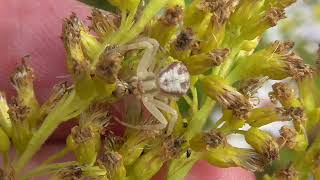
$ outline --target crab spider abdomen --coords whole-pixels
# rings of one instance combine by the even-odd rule
[[[161,91],[167,94],[178,95],[178,96],[186,94],[190,86],[190,75],[188,71],[186,66],[183,63],[179,62],[174,62],[161,70],[158,77],[158,85]]]

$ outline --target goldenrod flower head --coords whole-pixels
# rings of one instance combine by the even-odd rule
[[[248,78],[253,78],[261,76],[268,76],[270,79],[279,80],[289,77],[292,77],[296,80],[301,80],[307,77],[312,76],[313,72],[311,67],[303,63],[303,60],[293,52],[291,50],[294,44],[290,42],[284,42],[276,41],[269,46],[269,47],[256,52],[251,55],[244,58],[239,59],[236,67],[232,71],[229,75],[229,80],[233,82],[238,80],[242,80]]]
[[[32,94],[33,92],[33,83],[34,75],[33,71],[26,63],[27,58],[29,58],[29,56],[25,56],[27,57],[22,58],[21,63],[19,66],[18,65],[14,74],[10,79],[13,86],[16,90],[17,91],[20,98],[24,98],[26,95],[26,98],[29,98],[31,92]]]
[[[239,88],[239,92],[240,92],[246,96],[246,97],[250,97],[254,96],[257,92],[269,78],[267,77],[259,77],[257,78],[247,79],[240,82]]]
[[[246,118],[246,123],[247,123],[251,126],[256,127],[260,127],[268,124],[273,122],[280,121],[288,121],[292,119],[289,114],[287,114],[284,108],[265,107],[261,108],[256,108],[251,110],[247,119]]]
[[[216,49],[208,53],[197,54],[190,57],[182,61],[186,64],[186,65],[191,75],[196,75],[201,74],[205,72],[211,68],[215,66],[218,66],[223,63],[226,58],[229,54],[230,50],[228,48],[225,48],[221,49]]]
[[[163,142],[162,149],[163,147],[163,156],[162,158],[167,160],[175,158],[177,158],[180,154],[183,148],[184,143],[186,143],[186,140],[181,137],[176,138],[172,137],[167,137]]]
[[[101,39],[101,41],[108,37],[110,34],[118,30],[118,28],[120,25],[120,16],[116,14],[109,12],[103,12],[95,8],[93,8],[91,13],[91,17],[89,17],[89,20],[91,20],[91,27],[98,35]]]
[[[178,25],[181,21],[182,23],[183,15],[183,7],[179,5],[175,5],[177,6],[167,8],[164,14],[159,20],[161,22],[165,25],[169,26],[173,26]]]
[[[104,80],[105,82],[110,84],[115,83],[118,78],[118,74],[121,68],[121,64],[123,59],[124,58],[122,54],[118,52],[108,52],[108,50],[107,50],[100,56],[100,60],[98,64],[97,65],[95,72],[98,76],[100,78]]]
[[[211,148],[215,148],[219,146],[223,146],[227,144],[227,141],[225,135],[217,130],[211,130],[211,131],[197,135],[190,140],[190,146],[193,150],[198,151],[205,151]]]
[[[202,158],[208,161],[210,164],[221,167],[230,167],[239,166],[251,171],[261,171],[265,164],[262,159],[261,155],[250,149],[236,148],[237,147],[227,146],[219,146],[216,148],[211,148],[206,151],[202,153]]]
[[[64,43],[68,56],[68,60],[70,61],[70,59],[78,61],[82,61],[86,60],[93,61],[96,59],[96,55],[99,54],[100,49],[101,45],[95,37],[89,33],[89,30],[83,23],[76,15],[77,14],[73,13],[68,17],[70,18],[65,18],[63,23],[62,30],[62,39]],[[71,65],[69,64],[69,69]]]
[[[72,13],[69,18],[65,18],[62,27],[62,33],[61,37],[64,43],[65,48],[67,52],[68,56],[75,60],[80,61],[84,60],[84,54],[81,45],[81,37],[80,33],[81,29],[85,28],[81,21],[80,21],[76,15],[77,14]]]
[[[101,145],[101,139],[100,135],[105,125],[109,119],[108,114],[103,104],[93,104],[82,114],[81,114],[79,122],[79,126],[72,128],[71,133],[67,140],[68,147],[75,153],[76,157],[80,163],[88,165],[92,165],[96,161]]]
[[[252,108],[252,106],[246,97],[244,96],[234,88],[231,86],[227,85],[225,81],[221,78],[220,77],[210,76],[212,77],[207,77],[203,80],[203,84],[205,92],[208,95],[212,98],[215,99],[225,108],[232,110],[234,115],[237,117],[242,118],[246,118],[250,109]]]
[[[19,153],[23,152],[29,141],[32,136],[32,132],[29,123],[26,118],[29,116],[30,112],[31,112],[29,108],[21,104],[21,102],[14,100],[14,102],[10,105],[8,113],[9,113],[12,124],[12,133],[11,138],[14,146],[17,150]]]
[[[173,47],[177,50],[179,51],[183,51],[190,50],[194,42],[194,33],[191,28],[188,28],[180,32],[176,39],[173,43]]]
[[[105,168],[107,173],[107,177],[110,179],[120,179],[118,180],[125,178],[126,174],[126,170],[124,165],[122,155],[117,152],[114,151],[109,149],[104,149],[104,151],[100,158],[97,161],[99,165],[104,167]]]
[[[79,165],[75,163],[74,165],[70,165],[66,167],[60,169],[52,176],[51,176],[50,180],[72,180],[77,179],[81,180],[90,179],[94,180],[103,179],[106,173],[105,170],[102,169],[96,166],[85,166]]]
[[[289,148],[292,149],[295,147],[298,142],[296,141],[296,137],[298,133],[297,133],[295,129],[288,126],[283,126],[280,130],[280,135],[281,135],[279,139],[278,138],[278,143],[281,147],[284,146]]]
[[[264,159],[267,163],[272,161],[278,158],[279,156],[279,147],[278,145],[272,136],[266,132],[263,131],[256,128],[252,127],[245,133],[245,138],[248,143],[259,153],[263,156]]]
[[[202,10],[203,11],[212,13],[212,19],[216,25],[220,25],[220,26],[224,24],[230,16],[234,9],[238,1],[239,0],[220,0],[216,1],[210,0],[201,0],[199,4],[198,5],[198,9]]]
[[[52,93],[49,97],[46,102],[45,101],[41,107],[40,112],[40,119],[42,120],[55,108],[57,104],[64,96],[70,92],[72,88],[68,86],[66,82],[61,82],[63,83],[56,84],[53,88]]]
[[[290,165],[287,167],[282,169],[275,174],[276,179],[279,180],[298,180],[299,178],[298,173],[292,165]]]
[[[273,91],[269,93],[270,100],[274,103],[276,103],[278,100],[284,107],[288,108],[295,107],[299,107],[301,106],[301,102],[299,101],[295,92],[289,85],[289,84],[284,82],[280,82],[272,85],[272,87]]]

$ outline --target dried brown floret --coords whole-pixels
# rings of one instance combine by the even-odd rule
[[[110,52],[107,50],[101,55],[99,63],[97,65],[95,73],[101,78],[107,82],[108,83],[115,83],[118,78],[118,74],[121,68],[121,63],[124,57],[123,56],[121,53],[115,51],[111,52]]]
[[[77,126],[73,128],[72,127],[71,134],[72,138],[76,144],[82,144],[89,140],[91,140],[94,135],[95,135],[90,127],[82,128],[81,128]]]
[[[211,58],[209,59],[211,60],[213,65],[216,66],[217,66],[223,63],[225,59],[229,54],[230,53],[230,49],[226,48],[222,48],[224,49],[216,49],[210,52],[209,54]]]
[[[121,154],[118,153],[114,151],[106,150],[103,154],[98,160],[98,163],[102,165],[108,170],[113,170],[118,167],[117,166],[120,162],[121,164],[122,159],[123,159]]]
[[[238,118],[243,119],[247,118],[249,112],[252,108],[252,106],[248,99],[234,88],[226,83],[221,77],[218,77],[213,76],[209,77],[206,77],[203,81],[204,89],[206,94],[210,96],[211,98],[215,99],[225,108],[232,110],[234,116]]]
[[[83,28],[84,27],[82,23],[78,18],[75,13],[72,13],[69,18],[65,18],[63,22],[62,29],[62,33],[61,38],[63,41],[67,49],[69,49],[77,45],[79,45],[80,41],[80,34],[81,28]]]
[[[160,18],[160,21],[164,23],[166,25],[176,25],[180,22],[182,21],[183,17],[183,9],[182,7],[177,5],[178,6],[172,7],[171,7],[167,9],[166,10],[163,16],[163,17]]]
[[[183,138],[181,137],[177,138],[169,137],[168,138],[164,140],[163,145],[163,154],[165,155],[162,157],[166,160],[172,159],[173,158],[177,158],[180,154],[182,150],[182,148],[183,144],[187,141]]]
[[[284,168],[280,170],[280,171],[276,173],[275,178],[276,176],[277,180],[298,180],[298,173],[291,164],[290,166],[289,164],[289,167]]]
[[[57,103],[62,99],[64,95],[71,91],[72,88],[67,85],[67,82],[63,82],[58,84],[57,84],[53,87],[53,91],[51,95],[47,100],[41,107],[40,112],[40,119],[43,120],[47,114],[55,108]]]
[[[290,41],[287,41],[281,42],[277,40],[278,41],[276,41],[270,46],[273,46],[274,50],[275,48],[275,53],[280,54],[285,54],[283,55],[291,53],[291,51],[294,46],[294,42]]]
[[[271,161],[275,160],[279,158],[279,147],[275,145],[274,141],[268,140],[264,143],[266,144],[265,146],[265,150],[263,154],[263,156],[267,163],[268,162],[273,162]]]
[[[283,70],[296,80],[300,80],[305,78],[306,77],[312,77],[313,75],[314,70],[308,65],[303,62],[303,59],[293,52],[292,53],[292,49],[294,45],[294,43],[288,41],[286,42],[275,41],[271,46],[275,53],[281,56],[281,61],[283,61],[284,65]]]
[[[24,105],[23,105],[22,101],[18,98],[13,97],[12,102],[9,106],[9,110],[8,113],[12,121],[17,122],[15,123],[20,123],[24,121],[28,116],[30,112],[30,108]]]
[[[284,82],[280,82],[272,85],[272,87],[273,91],[269,93],[270,100],[274,103],[276,103],[278,99],[280,102],[285,101],[286,101],[294,97],[295,96],[294,92],[292,88],[290,88],[288,84]]]
[[[26,64],[26,60],[30,58],[30,56],[24,56],[21,61],[21,64],[16,67],[16,70],[14,74],[10,79],[13,86],[18,92],[21,91],[22,88],[32,88],[33,84],[34,74],[32,69]]]
[[[186,29],[181,32],[180,33],[177,37],[177,39],[173,42],[175,47],[177,47],[175,48],[182,51],[190,49],[192,47],[194,40],[194,33],[191,28],[188,28]]]
[[[308,65],[303,63],[303,60],[298,56],[294,53],[291,53],[291,54],[287,56],[286,61],[287,66],[287,70],[292,77],[296,80],[301,80],[305,78],[309,78],[313,76],[314,70]]]
[[[297,144],[296,139],[297,133],[295,129],[287,126],[283,126],[280,130],[280,137],[278,139],[278,143],[281,147],[284,146],[289,147],[287,148],[293,149],[296,145]]]
[[[271,27],[276,26],[278,21],[282,19],[286,18],[284,9],[280,8],[273,7],[275,8],[272,8],[266,12],[266,18],[269,23]]]
[[[90,28],[94,30],[97,34],[103,37],[105,37],[111,33],[117,30],[120,25],[120,21],[121,17],[116,14],[109,12],[103,12],[95,8],[93,8],[91,13],[91,17],[88,17],[89,20],[91,20],[91,26]]]
[[[239,91],[247,97],[253,97],[262,86],[269,78],[267,77],[260,77],[258,78],[248,79],[241,82],[240,84]]]
[[[244,119],[248,117],[249,110],[253,108],[252,107],[251,103],[249,102],[247,98],[246,98],[240,93],[236,91],[228,91],[226,88],[224,92],[225,93],[217,94],[216,98],[219,103],[228,109],[232,110],[234,116],[239,118]]]
[[[83,175],[83,171],[80,166],[76,165],[72,165],[67,167],[66,167],[62,169],[57,172],[57,177],[58,177],[62,180],[76,180],[80,179]]]
[[[237,0],[203,0],[199,3],[198,7],[201,11],[210,12],[213,14],[212,19],[215,24],[220,25],[224,24],[230,16],[234,9],[237,2]]]
[[[204,138],[203,139],[206,143],[209,149],[210,148],[215,148],[220,145],[224,145],[228,143],[227,142],[225,135],[220,132],[215,130],[211,130],[210,132],[204,134]]]

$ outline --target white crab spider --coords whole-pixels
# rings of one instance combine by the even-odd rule
[[[168,105],[168,98],[172,98],[186,94],[190,85],[190,75],[185,65],[180,62],[175,62],[162,69],[157,73],[154,72],[156,61],[155,56],[159,48],[159,43],[155,39],[147,38],[141,38],[133,42],[119,47],[114,50],[119,51],[125,51],[139,49],[145,49],[144,53],[137,67],[137,71],[136,76],[131,78],[129,82],[133,89],[134,94],[138,96],[147,110],[160,122],[160,124],[154,125],[135,126],[122,122],[121,123],[129,127],[135,128],[152,130],[153,129],[163,129],[167,127],[167,134],[171,134],[178,117],[176,110]],[[162,112],[171,113],[171,117],[169,121],[166,119]]]

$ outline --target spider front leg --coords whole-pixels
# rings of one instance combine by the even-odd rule
[[[152,104],[156,105],[155,106],[163,111],[168,113],[172,115],[171,119],[170,120],[169,122],[168,120],[168,125],[167,129],[166,134],[169,135],[171,134],[177,121],[178,117],[177,111],[173,108],[171,107],[167,104],[159,100],[153,98],[153,99],[150,100]]]
[[[143,96],[142,98],[142,102],[145,107],[151,114],[154,117],[160,122],[160,126],[163,127],[160,129],[163,129],[167,127],[168,122],[162,113],[156,106],[156,104],[154,104],[153,97],[149,96]]]
[[[149,38],[141,38],[129,44],[123,45],[113,51],[125,51],[139,49],[145,49],[145,51],[138,65],[137,70],[137,75],[138,77],[142,76],[142,77],[149,72],[152,72],[155,65],[156,60],[154,58],[159,48],[159,44],[155,39]]]

